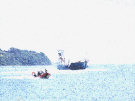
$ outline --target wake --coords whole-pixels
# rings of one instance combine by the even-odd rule
[[[32,72],[35,72],[38,73],[36,72],[41,70],[44,71],[46,69],[49,71],[47,72],[51,74],[51,75],[49,79],[53,79],[53,75],[66,74],[78,74],[85,73],[90,72],[88,73],[93,72],[98,72],[96,71],[100,72],[99,71],[103,72],[108,71],[108,69],[100,68],[88,68],[81,70],[60,70],[56,68],[58,67],[54,66],[47,66],[45,67],[37,67],[39,68],[35,67],[37,68],[32,67],[34,68],[29,68],[29,66],[26,70],[26,67],[23,71],[23,68],[21,71],[17,71],[13,70],[11,71],[1,72],[2,77],[0,78],[11,79],[35,79],[33,80],[37,79],[41,79],[40,78],[34,77],[32,76]]]

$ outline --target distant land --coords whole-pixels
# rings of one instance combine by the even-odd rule
[[[51,62],[49,58],[42,52],[38,53],[34,51],[22,50],[15,48],[11,47],[13,48],[11,48],[7,51],[0,49],[0,66],[16,65],[30,65],[28,66],[33,65],[51,65]]]

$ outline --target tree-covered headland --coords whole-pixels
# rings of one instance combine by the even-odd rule
[[[3,50],[0,49],[0,64],[1,66],[12,65],[50,65],[51,63],[51,62],[47,56],[43,53],[42,52],[38,53],[34,51],[22,50],[15,48],[11,48],[7,51]]]

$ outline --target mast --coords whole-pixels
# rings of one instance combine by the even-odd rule
[[[58,55],[59,57],[58,62],[59,60],[60,65],[65,65],[65,59],[64,54],[64,50],[58,50]]]

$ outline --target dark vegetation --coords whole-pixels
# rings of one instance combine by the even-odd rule
[[[51,62],[47,56],[43,53],[42,52],[38,53],[34,51],[22,50],[15,48],[11,48],[7,51],[3,50],[0,49],[0,64],[1,66],[8,65],[50,65],[51,63]]]

